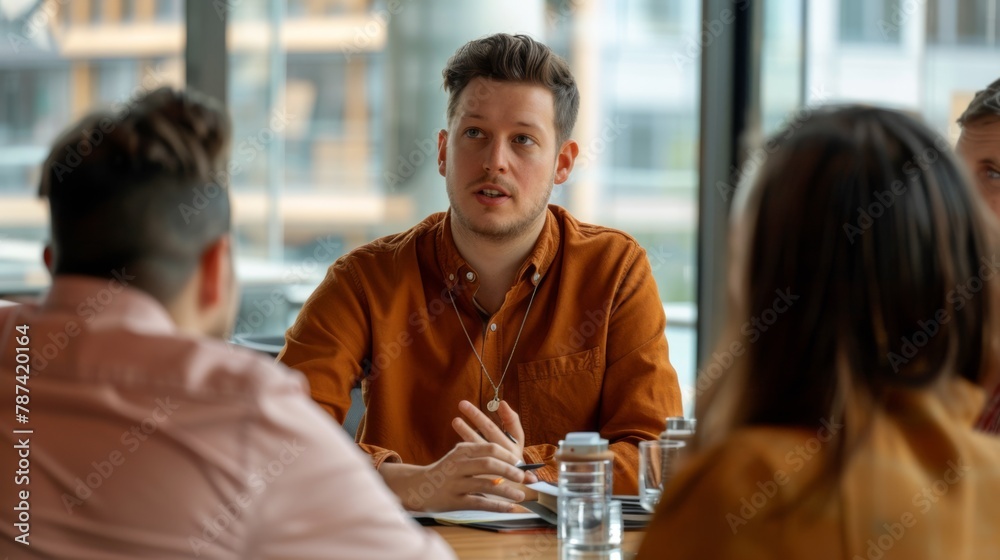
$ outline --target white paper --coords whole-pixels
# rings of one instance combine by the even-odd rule
[[[418,518],[431,518],[436,520],[455,524],[491,522],[540,518],[536,513],[498,513],[486,511],[472,510],[456,510],[458,511],[440,512],[429,513],[427,512],[410,512],[413,517]]]
[[[558,487],[548,482],[541,481],[526,486],[529,488],[545,494],[554,496],[558,496],[559,492]]]

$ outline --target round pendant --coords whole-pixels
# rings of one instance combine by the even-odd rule
[[[496,412],[499,408],[500,401],[496,397],[487,404],[487,407],[488,411],[492,412]]]

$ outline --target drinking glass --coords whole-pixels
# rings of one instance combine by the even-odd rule
[[[566,536],[560,543],[560,559],[565,560],[608,560],[620,558],[622,554],[623,526],[621,502],[616,500],[596,500],[589,498],[574,497],[569,499],[566,508]]]
[[[650,512],[655,511],[663,490],[665,482],[669,480],[675,469],[679,457],[685,446],[685,442],[672,440],[661,441],[654,440],[639,442],[639,461],[638,478],[640,503],[643,508]]]

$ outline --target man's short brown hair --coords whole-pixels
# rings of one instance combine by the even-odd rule
[[[231,140],[231,122],[224,108],[215,100],[193,92],[161,88],[140,97],[117,112],[94,112],[67,129],[56,141],[42,168],[39,196],[49,198],[54,274],[84,275],[111,278],[122,274],[136,277],[131,283],[166,304],[184,288],[205,249],[230,230],[230,206],[226,172]]]
[[[963,127],[973,122],[989,117],[1000,117],[1000,78],[991,84],[985,89],[977,92],[967,109],[963,113],[957,120],[958,124]]]
[[[444,88],[448,93],[447,119],[450,124],[456,113],[459,96],[472,79],[481,77],[499,81],[520,82],[541,85],[550,90],[553,95],[555,114],[555,127],[559,145],[571,136],[579,108],[579,92],[568,64],[564,59],[552,52],[550,48],[526,35],[512,35],[500,33],[466,43],[449,59],[443,72]]]

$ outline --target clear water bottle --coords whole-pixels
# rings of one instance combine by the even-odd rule
[[[566,438],[560,442],[556,457],[559,461],[558,532],[561,558],[620,558],[622,535],[621,503],[612,500],[613,468],[613,454],[608,448],[608,442],[597,433],[587,432],[568,433]]]

